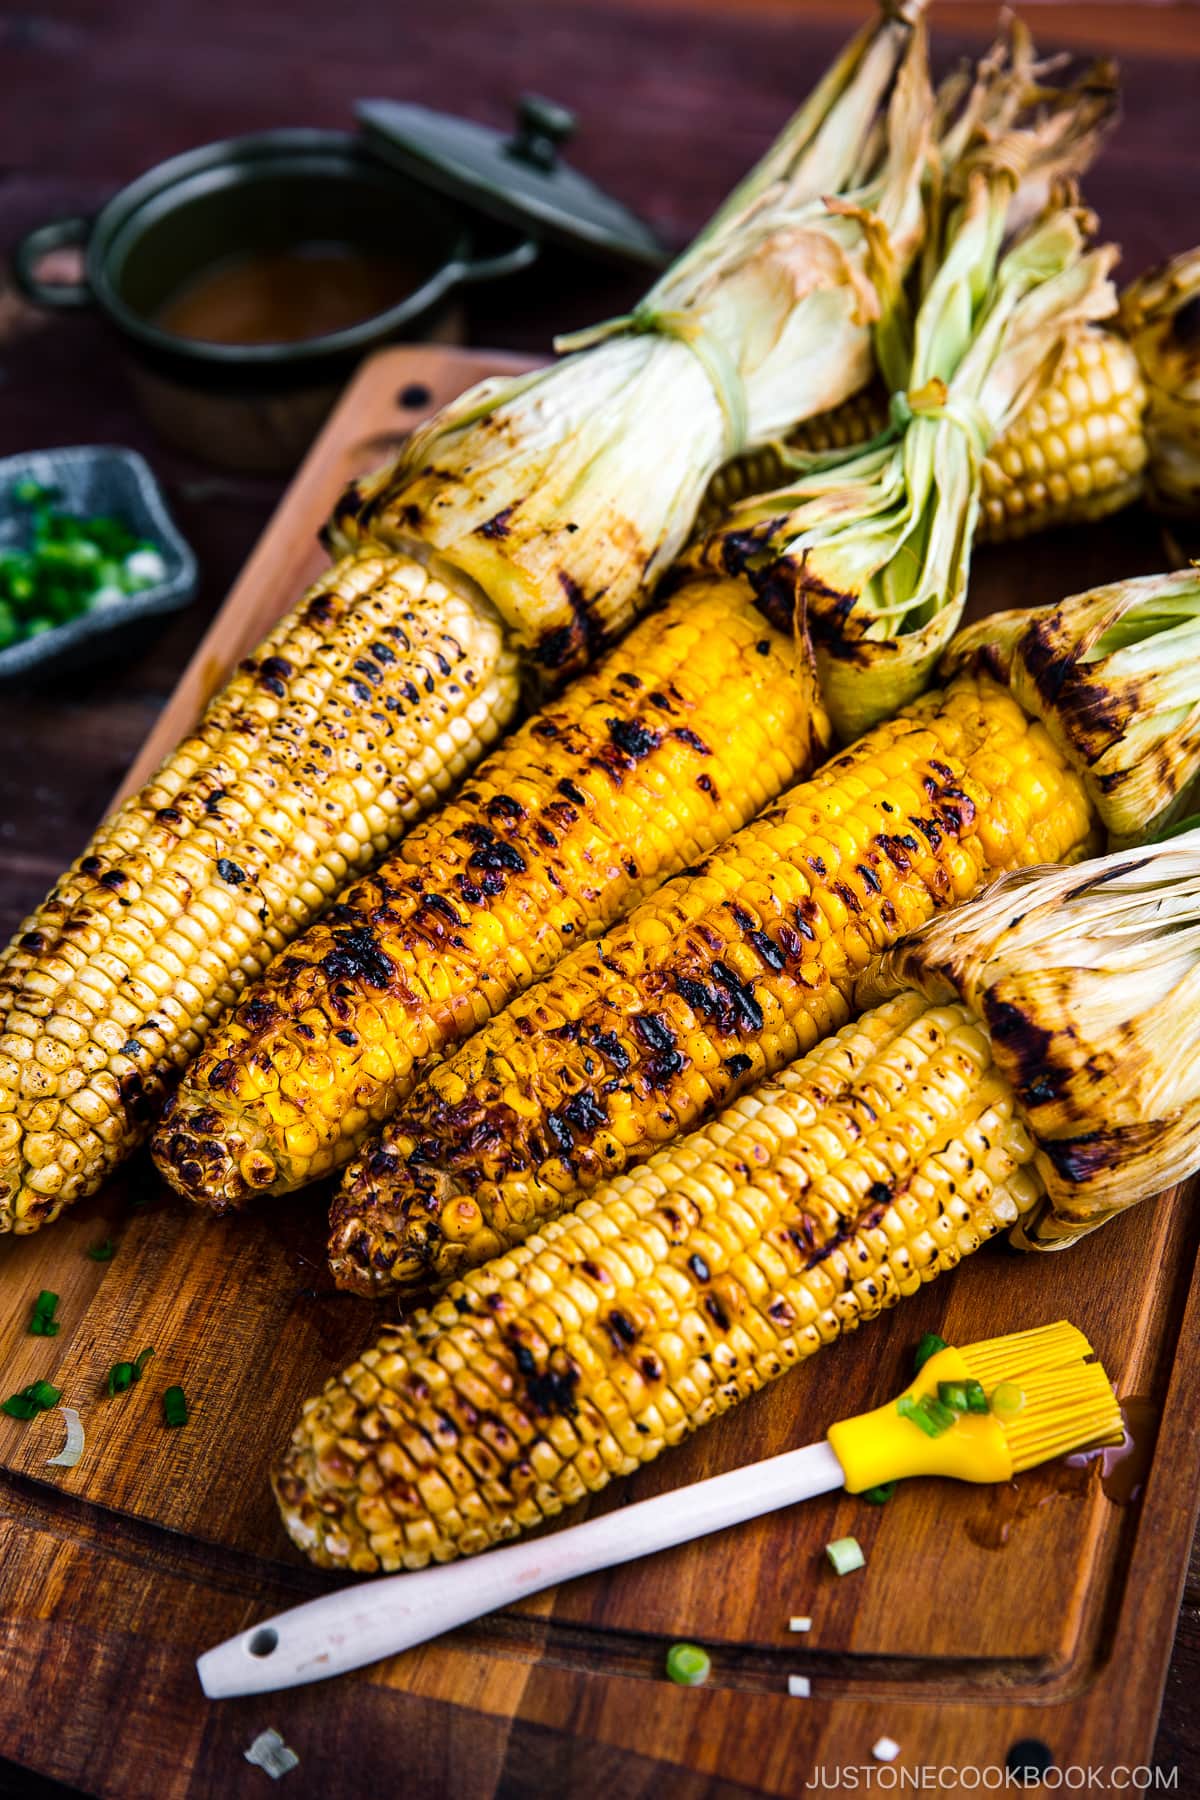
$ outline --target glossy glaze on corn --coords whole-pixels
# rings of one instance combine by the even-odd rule
[[[965,898],[1000,870],[1079,855],[1093,842],[1092,814],[1082,781],[1047,735],[989,676],[970,674],[915,703],[787,794],[725,845],[635,909],[618,929],[568,958],[431,1073],[348,1172],[334,1204],[331,1260],[340,1283],[365,1290],[445,1278],[523,1238],[586,1190],[701,1120],[841,1026],[850,1014],[854,979],[872,956],[938,910]]]
[[[273,1481],[287,1530],[315,1562],[361,1572],[414,1568],[481,1550],[538,1524],[652,1458],[804,1358],[956,1264],[1027,1211],[1039,1193],[1030,1138],[1015,1114],[1011,1088],[993,1064],[988,1036],[962,1004],[936,1004],[908,991],[822,1042],[802,1060],[733,1103],[712,1123],[607,1184],[539,1235],[460,1280],[429,1310],[390,1330],[306,1407]]]
[[[498,623],[401,556],[347,558],[321,578],[211,703],[199,725],[140,792],[117,809],[0,957],[0,1230],[32,1231],[91,1190],[145,1137],[168,1082],[197,1051],[214,1021],[275,953],[484,753],[512,718],[518,703],[517,667]]]
[[[476,771],[470,783],[287,950],[215,1033],[169,1102],[153,1146],[160,1170],[182,1193],[222,1210],[263,1191],[288,1191],[339,1166],[406,1095],[422,1061],[471,1033],[577,944],[600,931],[684,864],[715,848],[810,766],[824,729],[805,661],[761,619],[745,584],[701,578],[638,627],[604,662],[531,719]]]

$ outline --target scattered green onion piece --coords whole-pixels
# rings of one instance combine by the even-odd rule
[[[835,1571],[840,1577],[865,1566],[866,1556],[856,1538],[851,1536],[831,1541],[826,1547],[826,1554]]]
[[[863,1489],[860,1497],[870,1504],[880,1506],[885,1504],[893,1497],[899,1482],[894,1480]]]
[[[183,1388],[175,1384],[164,1391],[163,1400],[165,1424],[169,1427],[180,1427],[188,1423],[188,1409]]]
[[[957,1414],[965,1413],[968,1409],[968,1402],[965,1384],[957,1381],[940,1381],[938,1385],[937,1396],[940,1403]]]
[[[914,1355],[914,1367],[916,1373],[920,1373],[926,1362],[934,1355],[947,1348],[946,1342],[938,1335],[934,1333],[926,1333],[919,1342]]]
[[[47,1336],[57,1335],[61,1327],[54,1317],[59,1301],[59,1295],[48,1290],[42,1290],[38,1295],[33,1307],[29,1328],[30,1335]]]
[[[110,1370],[106,1380],[107,1393],[111,1396],[125,1392],[133,1385],[141,1380],[145,1370],[146,1363],[154,1354],[153,1348],[144,1348],[135,1360],[118,1362]]]
[[[62,1392],[44,1379],[35,1382],[9,1397],[0,1408],[6,1415],[23,1420],[33,1419],[39,1412],[47,1411],[58,1405]]]
[[[993,1391],[991,1397],[991,1410],[1000,1418],[1015,1416],[1023,1410],[1026,1402],[1026,1397],[1022,1389],[1012,1382],[1001,1382]]]
[[[112,1260],[115,1253],[115,1246],[111,1237],[106,1237],[103,1241],[88,1250],[87,1254],[90,1259],[98,1263],[105,1263]]]
[[[958,1414],[954,1409],[948,1406],[939,1398],[931,1394],[926,1394],[919,1403],[925,1414],[935,1427],[935,1435],[941,1435],[957,1422]]]
[[[680,1642],[672,1645],[667,1652],[665,1667],[668,1678],[677,1685],[696,1686],[705,1684],[711,1672],[711,1659],[702,1648],[692,1643]]]
[[[902,1395],[896,1404],[900,1415],[916,1425],[930,1438],[938,1438],[954,1424],[957,1415],[932,1395],[925,1395],[916,1400],[908,1395]]]
[[[25,1421],[32,1419],[42,1410],[37,1403],[22,1393],[16,1393],[5,1400],[0,1406],[0,1411],[10,1417]]]
[[[987,1396],[982,1384],[978,1380],[972,1379],[964,1384],[966,1393],[968,1413],[985,1414],[989,1411]]]

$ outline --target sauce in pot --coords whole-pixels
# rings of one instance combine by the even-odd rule
[[[164,302],[153,317],[160,328],[185,338],[228,345],[265,345],[303,342],[349,328],[390,309],[418,286],[423,275],[405,262],[338,244],[312,244],[279,251],[245,254],[216,264],[194,276]]]

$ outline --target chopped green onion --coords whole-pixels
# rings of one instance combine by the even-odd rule
[[[916,1425],[929,1437],[935,1438],[940,1436],[954,1424],[957,1415],[936,1398],[928,1394],[916,1399],[907,1394],[900,1397],[896,1407],[900,1415]]]
[[[28,511],[29,523],[24,545],[0,550],[0,648],[47,632],[105,605],[161,583],[168,573],[167,563],[158,547],[139,538],[119,519],[102,516],[83,518],[53,509],[58,494],[32,481],[21,481],[10,492],[14,502]]]
[[[947,1348],[946,1342],[941,1337],[934,1333],[926,1333],[919,1342],[914,1355],[914,1368],[916,1373],[920,1373],[926,1362],[934,1355]]]
[[[180,1427],[187,1424],[189,1415],[185,1396],[182,1387],[176,1385],[166,1389],[163,1396],[164,1417],[167,1427]]]
[[[1001,1382],[993,1391],[991,1398],[991,1409],[999,1417],[1011,1417],[1019,1413],[1025,1407],[1026,1397],[1024,1393],[1016,1384],[1009,1382]]]
[[[987,1396],[981,1383],[977,1380],[971,1379],[964,1384],[967,1398],[967,1413],[986,1414],[989,1410]]]
[[[958,1415],[955,1410],[946,1405],[937,1397],[931,1394],[926,1394],[919,1403],[927,1418],[929,1418],[935,1427],[938,1436],[956,1424]]]
[[[89,1258],[98,1263],[104,1263],[112,1260],[115,1253],[115,1246],[111,1237],[106,1237],[102,1242],[90,1248],[87,1252]]]
[[[42,1410],[37,1403],[22,1393],[16,1393],[5,1400],[0,1406],[0,1412],[17,1419],[27,1421],[33,1418]]]
[[[35,1301],[28,1330],[31,1335],[46,1336],[57,1335],[61,1327],[54,1317],[59,1301],[59,1295],[48,1290],[42,1290]]]
[[[135,1360],[118,1362],[110,1370],[106,1379],[107,1392],[111,1396],[125,1392],[142,1378],[146,1364],[154,1352],[153,1348],[145,1348]]]
[[[897,1488],[898,1482],[894,1480],[864,1489],[860,1498],[873,1505],[884,1505],[890,1500]]]
[[[28,1421],[40,1412],[49,1410],[58,1405],[61,1398],[61,1391],[46,1380],[39,1380],[9,1397],[0,1407],[1,1411],[9,1416]]]
[[[965,1384],[957,1381],[940,1381],[938,1385],[937,1397],[940,1403],[957,1414],[965,1413],[968,1409],[968,1402]]]
[[[672,1645],[668,1651],[665,1664],[667,1677],[676,1684],[690,1686],[701,1685],[706,1682],[711,1672],[711,1659],[703,1649],[694,1644],[681,1642]]]
[[[826,1554],[835,1571],[840,1577],[865,1566],[866,1556],[856,1538],[851,1536],[831,1541],[826,1547]]]

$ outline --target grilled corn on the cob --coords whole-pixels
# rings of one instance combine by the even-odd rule
[[[317,1563],[365,1572],[414,1568],[482,1550],[542,1522],[636,1467],[1007,1230],[1047,1248],[1200,1165],[1200,1063],[1175,1053],[1190,1033],[1200,969],[1200,832],[1153,851],[1111,857],[1085,871],[1036,870],[1004,878],[978,900],[932,922],[859,985],[858,1001],[885,1000],[727,1108],[715,1121],[602,1187],[542,1233],[460,1280],[430,1309],[385,1330],[374,1346],[306,1405],[273,1482],[289,1533]]]
[[[804,771],[827,738],[810,668],[761,617],[743,583],[713,580],[643,621],[605,661],[527,723],[480,768],[456,799],[411,833],[392,857],[341,896],[336,906],[288,948],[213,1035],[167,1106],[153,1145],[161,1173],[185,1194],[223,1210],[263,1191],[288,1191],[339,1166],[407,1093],[421,1060],[447,1050],[549,969],[573,945],[598,932],[680,867],[715,847]]]
[[[1093,327],[1076,331],[1044,385],[990,450],[982,466],[979,541],[1002,542],[1053,527],[1095,521],[1134,502],[1142,492],[1148,450],[1143,424],[1147,395],[1138,360],[1130,345],[1114,331]],[[720,470],[709,488],[701,525],[711,529],[721,513],[746,496],[782,485],[795,465],[794,454],[817,455],[866,442],[885,428],[888,418],[887,398],[874,386],[830,414],[801,426],[782,447],[769,446]]]
[[[321,579],[213,700],[198,727],[142,790],[114,813],[0,957],[0,1231],[31,1232],[94,1188],[146,1134],[167,1082],[196,1051],[217,1016],[287,940],[445,791],[506,727],[519,701],[516,667],[494,615],[476,609],[407,558],[349,557]]]
[[[717,1121],[607,1185],[528,1242],[468,1275],[430,1310],[393,1329],[307,1405],[273,1482],[287,1529],[315,1561],[364,1572],[416,1567],[479,1550],[541,1522],[636,1467],[1007,1228],[1037,1198],[1031,1144],[982,1030],[967,1008],[908,993],[828,1038],[787,1071],[736,1101]]]
[[[1200,742],[1194,729],[1200,577],[1193,573],[1134,581],[1034,613],[989,620],[963,634],[959,674],[790,792],[695,870],[672,881],[597,945],[576,952],[434,1071],[348,1172],[334,1207],[331,1255],[339,1281],[361,1289],[444,1278],[520,1239],[587,1189],[691,1125],[846,1021],[858,973],[886,946],[1001,871],[1041,861],[1066,861],[1092,847],[1097,819],[1123,832],[1131,799],[1150,830],[1200,768]],[[1029,712],[984,671],[1009,673]]]

